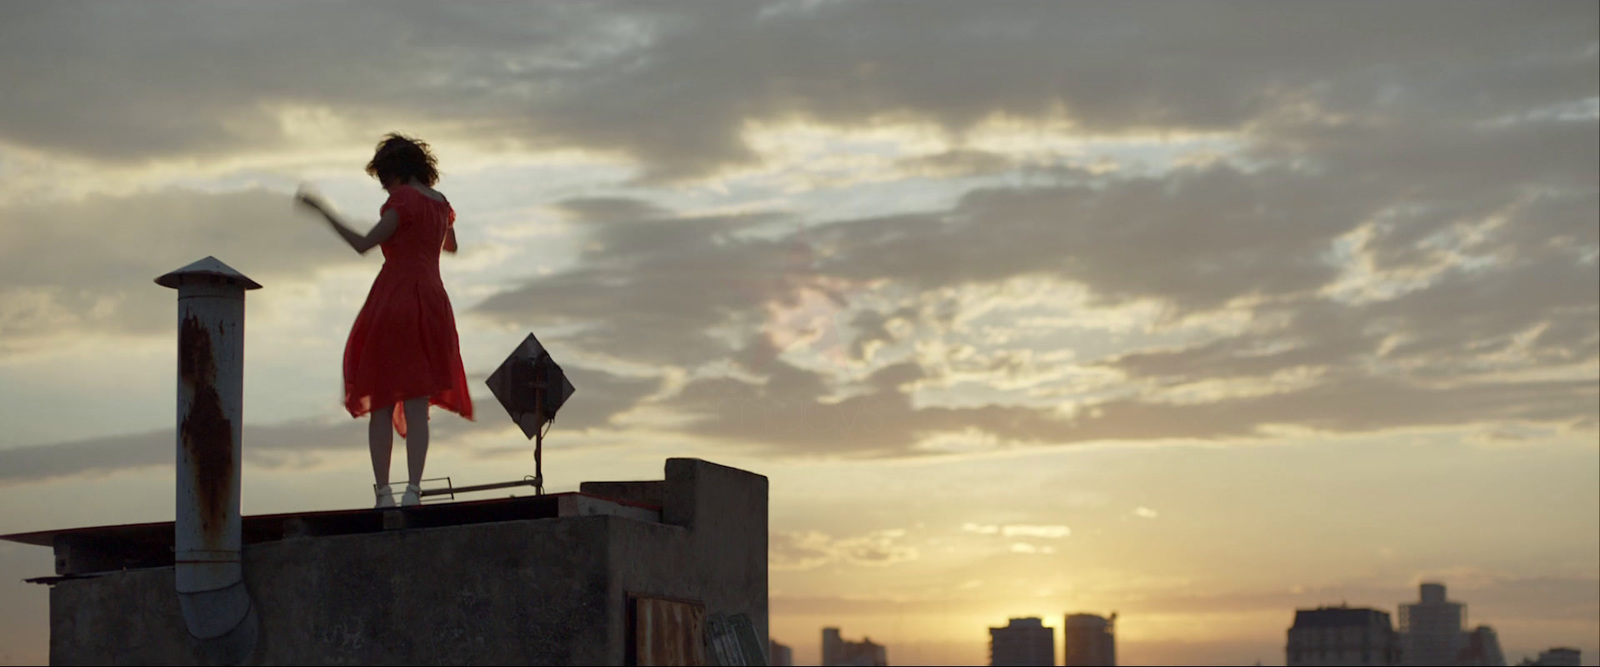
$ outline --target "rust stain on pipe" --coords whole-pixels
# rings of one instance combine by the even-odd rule
[[[222,531],[225,525],[233,472],[232,423],[227,419],[216,385],[216,363],[211,334],[196,316],[191,315],[184,322],[179,331],[179,379],[191,390],[192,402],[180,426],[181,442],[194,468],[189,473],[197,476],[194,486],[200,511],[202,537],[207,546],[214,549],[224,549]]]

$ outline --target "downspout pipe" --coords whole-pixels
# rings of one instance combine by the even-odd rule
[[[176,464],[175,570],[176,592],[185,623],[201,659],[214,664],[240,664],[250,656],[257,643],[259,622],[243,577],[241,558],[241,439],[244,301],[245,291],[262,286],[210,256],[155,279],[156,284],[178,290],[178,362]]]

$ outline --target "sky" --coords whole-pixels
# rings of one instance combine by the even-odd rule
[[[384,133],[402,131],[434,146],[462,251],[442,261],[478,419],[435,412],[428,473],[475,484],[532,474],[533,450],[482,382],[530,331],[544,342],[578,388],[548,438],[543,466],[550,491],[575,491],[582,480],[660,478],[665,457],[696,456],[769,476],[771,635],[816,665],[822,626],[887,644],[892,664],[985,663],[989,629],[1016,617],[1115,612],[1122,664],[1280,664],[1294,609],[1346,603],[1394,613],[1423,580],[1444,582],[1474,624],[1494,627],[1511,662],[1561,644],[1600,657],[1600,23],[1595,2],[1220,3],[806,2],[539,3],[3,3],[0,14],[0,533],[172,519],[176,334],[174,294],[152,279],[210,254],[265,286],[247,295],[243,511],[252,514],[363,507],[372,500],[364,426],[342,410],[342,346],[382,258],[357,255],[290,198],[309,183],[364,230],[386,195],[361,169]],[[20,579],[53,573],[50,550],[0,542],[0,663],[47,660],[48,589]]]

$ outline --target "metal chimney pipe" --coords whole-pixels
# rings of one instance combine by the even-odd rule
[[[177,480],[176,485],[175,558],[176,591],[187,628],[205,660],[227,665],[243,662],[255,648],[258,632],[258,620],[243,579],[241,559],[241,442],[244,292],[262,286],[210,256],[155,279],[157,284],[178,290]]]

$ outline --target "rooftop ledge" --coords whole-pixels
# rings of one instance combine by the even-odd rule
[[[579,492],[433,504],[391,509],[363,509],[242,516],[242,542],[246,545],[305,538],[451,526],[493,522],[585,516],[608,515],[648,522],[661,522],[661,505]],[[173,566],[174,521],[50,530],[2,535],[0,539],[23,544],[56,548],[56,576],[27,579],[30,583],[53,584],[64,579],[90,577],[117,570]],[[608,486],[618,483],[584,483]],[[630,486],[650,483],[622,483]]]

